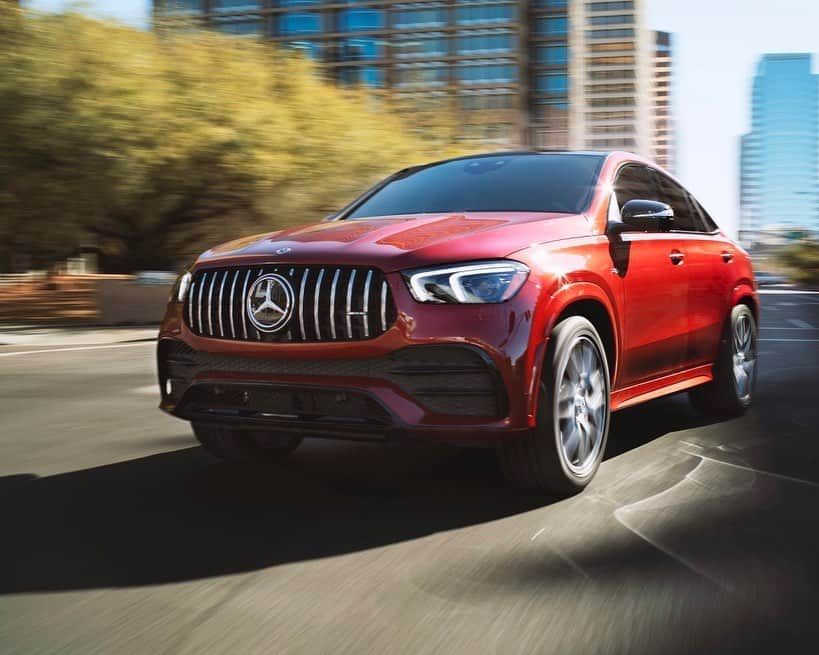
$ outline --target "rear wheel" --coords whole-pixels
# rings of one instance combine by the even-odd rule
[[[194,422],[192,425],[195,436],[207,451],[218,458],[233,462],[278,461],[287,457],[302,441],[301,437],[293,436],[284,436],[264,431],[232,429],[223,425]]]
[[[757,327],[752,311],[746,305],[742,304],[733,308],[723,334],[717,360],[714,366],[714,381],[690,390],[690,397],[695,407],[703,413],[714,415],[737,415],[742,413],[751,405],[756,380],[757,368]]]
[[[507,479],[522,486],[563,496],[577,493],[591,481],[602,459],[608,435],[609,419],[609,372],[604,348],[595,327],[584,317],[569,317],[560,323],[553,331],[540,385],[536,427],[526,435],[503,444],[500,450],[501,464]]]

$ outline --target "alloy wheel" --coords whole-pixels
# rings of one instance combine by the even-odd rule
[[[587,337],[581,336],[573,344],[561,376],[556,401],[556,426],[559,433],[561,454],[567,467],[577,476],[585,476],[593,469],[601,448],[606,427],[608,406],[604,368],[601,354],[594,343]]]
[[[740,314],[734,326],[732,342],[733,349],[733,372],[737,396],[740,400],[744,401],[750,397],[753,387],[757,356],[756,349],[756,335],[751,317],[746,314]]]

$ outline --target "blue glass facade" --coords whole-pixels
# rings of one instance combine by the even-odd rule
[[[819,89],[818,76],[812,73],[812,57],[808,54],[770,54],[763,57],[759,63],[753,83],[751,132],[743,137],[741,143],[741,208],[740,237],[750,243],[757,232],[771,226],[782,226],[804,228],[819,232]]]

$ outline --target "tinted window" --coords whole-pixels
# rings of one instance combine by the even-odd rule
[[[599,155],[518,154],[514,155],[496,155],[456,160],[424,167],[398,176],[364,200],[348,214],[348,218],[357,218],[409,214],[495,211],[548,211],[578,213],[584,210],[596,185],[598,172],[603,160]]]
[[[663,175],[657,174],[660,191],[660,200],[670,205],[674,209],[673,230],[686,231],[704,231],[699,219],[699,217],[689,200],[689,195],[682,187]]]
[[[618,203],[621,208],[629,201],[634,199],[647,200],[657,200],[657,193],[652,175],[645,167],[639,166],[625,166],[619,173],[615,186],[615,191]]]
[[[698,210],[700,218],[707,232],[713,232],[719,229],[716,223],[704,208],[693,196],[689,195],[690,200],[695,209]]]

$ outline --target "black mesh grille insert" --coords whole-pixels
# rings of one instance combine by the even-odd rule
[[[383,274],[376,269],[360,267],[294,266],[259,266],[209,269],[196,272],[183,310],[186,323],[195,334],[208,337],[236,340],[271,342],[307,342],[361,340],[381,336],[396,320],[396,311],[389,286]],[[256,328],[247,316],[247,296],[258,277],[273,273],[283,277],[292,289],[290,319],[276,332],[266,332]]]
[[[421,405],[436,413],[451,415],[494,417],[504,416],[507,411],[507,397],[498,373],[478,349],[465,346],[435,345],[410,346],[383,357],[360,359],[321,359],[309,360],[253,358],[213,354],[193,350],[181,342],[163,339],[159,346],[160,368],[166,376],[183,381],[186,387],[196,375],[210,373],[239,373],[267,375],[293,375],[317,377],[362,377],[386,380],[396,385]]]

